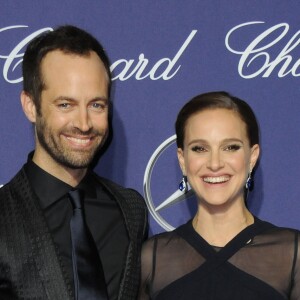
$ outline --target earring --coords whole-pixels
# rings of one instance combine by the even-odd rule
[[[251,172],[250,170],[246,181],[245,187],[248,191],[249,190],[251,189],[253,185],[253,181],[251,177],[252,170]]]
[[[187,193],[188,191],[187,176],[183,175],[182,181],[179,183],[179,190],[184,193]]]

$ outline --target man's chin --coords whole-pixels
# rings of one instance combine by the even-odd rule
[[[88,157],[84,159],[83,160],[82,156],[77,158],[78,157],[66,158],[65,156],[63,157],[53,157],[56,161],[56,162],[62,166],[75,170],[84,169],[88,168],[92,161],[93,157]]]
[[[80,164],[82,165],[74,164],[66,164],[64,165],[70,169],[75,170],[82,170],[88,168],[90,164]]]

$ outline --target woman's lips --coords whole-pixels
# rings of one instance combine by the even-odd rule
[[[203,177],[203,181],[207,183],[211,183],[215,184],[216,183],[223,183],[229,181],[230,177],[229,175],[224,175],[220,176],[209,176]]]

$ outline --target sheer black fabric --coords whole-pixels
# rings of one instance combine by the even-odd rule
[[[139,298],[141,300],[147,299],[164,300],[186,299],[191,300],[195,299],[250,300],[265,300],[300,299],[300,259],[298,254],[299,242],[299,232],[293,229],[281,228],[255,218],[254,224],[247,227],[224,247],[214,247],[208,244],[194,229],[191,221],[171,232],[161,234],[153,237],[144,244],[142,254],[142,281]]]

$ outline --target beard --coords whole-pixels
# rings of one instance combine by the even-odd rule
[[[108,130],[103,130],[101,131],[92,129],[86,132],[82,132],[80,129],[76,128],[65,130],[55,132],[47,123],[42,117],[38,117],[35,125],[37,138],[40,145],[57,163],[65,167],[73,169],[83,169],[88,167],[91,163],[97,153],[101,148],[105,142],[108,134]],[[92,148],[86,149],[72,149],[63,143],[59,136],[63,133],[74,136],[79,135],[83,137],[88,136],[95,140]]]

